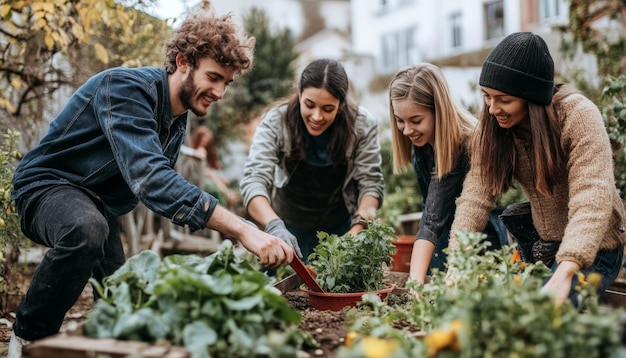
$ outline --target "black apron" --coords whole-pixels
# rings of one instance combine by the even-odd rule
[[[303,160],[296,161],[287,159],[286,166],[288,172],[292,173],[288,184],[282,188],[276,188],[273,195],[272,204],[274,211],[284,220],[287,225],[304,230],[320,230],[341,225],[349,216],[343,197],[342,188],[347,171],[347,165],[343,163],[339,165],[333,165],[317,166],[310,164]]]

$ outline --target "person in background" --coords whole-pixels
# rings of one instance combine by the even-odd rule
[[[256,129],[240,183],[240,192],[249,216],[268,232],[292,243],[294,247],[299,246],[301,256],[306,260],[318,243],[317,232],[322,231],[332,234],[346,234],[354,235],[365,228],[366,220],[375,218],[377,210],[382,203],[384,187],[376,118],[364,108],[353,104],[348,97],[349,84],[346,72],[339,62],[329,59],[319,59],[309,63],[302,72],[296,93],[287,100],[272,108],[265,113]]]
[[[219,202],[226,207],[231,208],[239,201],[238,195],[228,187],[229,183],[228,179],[222,174],[214,133],[207,126],[201,125],[192,130],[190,145],[193,150],[193,156],[201,160],[206,161],[206,166],[203,173],[200,173],[202,176],[203,189],[218,198]]]
[[[111,68],[93,76],[74,93],[54,120],[40,143],[25,155],[15,171],[11,198],[15,200],[24,234],[34,242],[50,248],[36,270],[29,288],[19,306],[13,328],[8,357],[21,357],[22,345],[57,333],[67,312],[79,297],[90,277],[100,280],[112,273],[124,263],[125,257],[118,227],[118,217],[129,212],[141,201],[147,208],[181,226],[188,225],[192,231],[208,227],[236,238],[247,249],[258,256],[262,264],[271,267],[291,262],[295,251],[279,238],[259,230],[218,204],[217,199],[185,180],[174,168],[186,131],[188,110],[199,116],[206,114],[210,105],[221,98],[234,77],[251,69],[255,38],[240,34],[230,15],[218,17],[196,14],[188,17],[165,45],[166,55],[164,68]]]
[[[436,65],[423,63],[413,66],[404,68],[396,72],[389,85],[389,103],[392,134],[393,163],[394,173],[400,173],[412,164],[423,199],[423,211],[412,252],[410,267],[410,279],[422,284],[433,269],[445,270],[446,256],[443,250],[448,247],[450,229],[454,218],[455,200],[460,195],[463,183],[470,166],[467,150],[468,138],[475,128],[477,121],[472,115],[454,102],[444,75]],[[485,232],[491,248],[498,249],[509,241],[505,227],[497,216],[500,211],[494,210],[480,230]]]
[[[518,32],[506,36],[491,52],[483,64],[479,82],[484,98],[484,106],[472,147],[472,165],[459,198],[452,230],[476,231],[485,225],[496,196],[503,193],[517,182],[529,200],[529,203],[516,204],[504,211],[502,219],[519,246],[521,257],[534,262],[542,261],[552,269],[552,275],[545,281],[542,291],[553,295],[556,303],[561,304],[569,299],[575,305],[580,304],[577,296],[578,272],[586,273],[597,272],[603,276],[597,292],[602,293],[616,278],[622,265],[623,247],[626,242],[625,209],[614,182],[612,150],[600,111],[590,100],[566,84],[554,84],[554,64],[547,45],[541,37],[529,32]],[[459,246],[454,235],[450,243],[451,250]],[[454,269],[447,272],[454,275]]]

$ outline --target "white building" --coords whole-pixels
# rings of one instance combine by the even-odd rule
[[[352,46],[353,56],[374,57],[374,67],[371,71],[376,74],[391,74],[401,67],[421,62],[431,62],[441,67],[457,100],[466,105],[470,105],[476,101],[478,94],[475,88],[482,62],[489,52],[504,36],[517,31],[531,31],[542,35],[551,47],[553,56],[557,54],[558,41],[551,33],[551,25],[568,23],[568,0],[441,0],[437,1],[417,0],[351,0]]]
[[[454,96],[461,105],[474,107],[482,105],[477,84],[481,65],[492,48],[505,36],[515,31],[530,31],[541,35],[547,42],[555,61],[557,74],[571,71],[572,64],[560,61],[560,36],[552,26],[568,24],[569,0],[337,0],[213,0],[210,4],[218,14],[232,12],[241,20],[253,6],[264,10],[272,22],[279,28],[289,28],[296,38],[300,38],[312,26],[320,30],[314,35],[309,34],[296,46],[301,54],[296,64],[296,75],[300,73],[304,66],[315,58],[332,57],[342,61],[351,80],[353,93],[358,101],[380,118],[383,136],[388,125],[389,111],[385,83],[398,68],[422,62],[431,62],[442,68]],[[574,65],[592,76],[595,71],[595,62],[591,56],[578,56]]]

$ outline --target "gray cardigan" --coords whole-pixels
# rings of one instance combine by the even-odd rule
[[[264,114],[255,132],[245,165],[243,177],[240,182],[240,190],[245,208],[253,198],[260,195],[271,201],[270,193],[273,187],[281,188],[286,186],[289,181],[291,173],[287,172],[285,165],[285,157],[291,150],[291,143],[285,122],[286,104],[271,109]],[[381,166],[382,161],[378,136],[378,124],[376,118],[365,108],[359,107],[354,129],[356,140],[347,148],[346,155],[348,160],[347,174],[343,184],[343,198],[349,213],[354,214],[358,208],[358,204],[364,195],[369,195],[378,199],[380,207],[383,199],[384,183]]]

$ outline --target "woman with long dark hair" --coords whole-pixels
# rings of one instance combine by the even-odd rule
[[[242,199],[250,217],[268,232],[282,238],[293,246],[306,259],[318,242],[317,231],[341,235],[348,233],[354,235],[365,227],[365,220],[374,218],[383,198],[384,187],[376,118],[364,108],[351,103],[348,93],[349,84],[346,72],[339,62],[329,59],[320,59],[312,62],[303,70],[296,93],[284,102],[272,108],[264,114],[255,132],[240,184]]]
[[[479,83],[482,89],[485,104],[472,147],[471,167],[459,199],[452,230],[477,231],[486,223],[489,211],[493,207],[496,196],[503,193],[517,182],[530,202],[514,205],[506,210],[501,217],[518,244],[522,259],[533,262],[542,261],[554,272],[545,283],[543,290],[554,295],[558,305],[568,299],[579,305],[576,287],[578,283],[577,273],[597,272],[603,276],[597,292],[601,293],[616,279],[622,264],[623,247],[626,242],[626,214],[614,180],[612,150],[600,111],[590,100],[567,85],[554,85],[554,65],[547,46],[542,38],[532,33],[522,32],[509,35],[493,49],[483,65]],[[457,247],[457,241],[451,236],[450,248]]]

